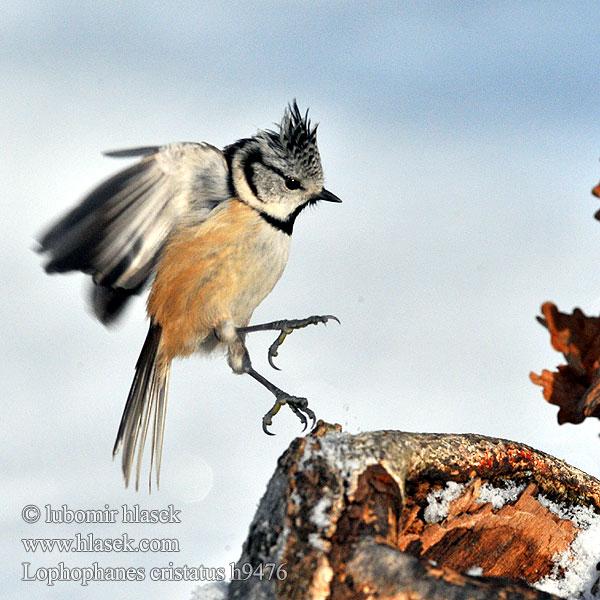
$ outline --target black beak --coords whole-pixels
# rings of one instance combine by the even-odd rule
[[[312,196],[310,201],[315,202],[321,200],[331,202],[340,203],[343,201],[335,195],[324,188],[318,193]]]

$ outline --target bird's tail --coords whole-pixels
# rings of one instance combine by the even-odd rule
[[[158,352],[162,331],[160,324],[151,323],[146,339],[137,362],[135,375],[127,399],[113,451],[114,458],[123,444],[122,467],[126,485],[128,485],[137,448],[136,489],[138,489],[144,448],[151,414],[154,413],[149,485],[151,488],[152,468],[155,467],[157,488],[159,483],[170,368],[170,361],[163,361],[158,358]]]

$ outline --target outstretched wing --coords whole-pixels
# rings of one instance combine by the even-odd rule
[[[182,221],[202,223],[213,208],[229,197],[229,179],[227,163],[221,151],[208,144],[186,143],[174,143],[159,147],[147,147],[105,153],[114,157],[143,157],[138,163],[118,173],[94,189],[73,209],[42,236],[39,251],[47,254],[48,258],[45,268],[48,273],[64,272],[78,270],[91,275],[94,283],[92,302],[95,314],[105,325],[117,317],[132,294],[139,293],[151,276],[159,254],[170,232]]]

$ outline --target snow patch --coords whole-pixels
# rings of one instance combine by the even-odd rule
[[[327,511],[333,504],[331,498],[324,496],[317,503],[313,508],[310,514],[309,519],[313,524],[322,529],[327,529],[330,525],[330,518]]]
[[[226,600],[229,584],[229,582],[221,581],[213,582],[198,586],[192,591],[191,600]]]
[[[570,520],[581,530],[568,549],[553,556],[553,566],[552,573],[532,585],[538,589],[564,598],[586,600],[600,600],[600,583],[594,586],[600,576],[600,572],[597,567],[600,563],[600,516],[591,507],[575,506],[567,506],[552,501],[540,494],[537,499],[544,506],[562,519]],[[592,591],[593,586],[597,588]]]
[[[494,509],[501,509],[506,503],[515,501],[526,488],[526,483],[518,484],[511,480],[502,480],[502,487],[493,486],[488,482],[481,485],[479,492],[479,496],[476,502],[481,503],[491,503]]]
[[[346,479],[363,470],[367,467],[378,462],[380,450],[373,441],[370,453],[363,443],[358,455],[355,448],[356,436],[343,432],[331,431],[318,438],[309,440],[299,461],[299,470],[312,470],[311,460],[315,458],[322,458]]]
[[[426,499],[428,503],[424,511],[424,518],[426,523],[436,523],[440,522],[447,516],[450,503],[461,496],[466,486],[456,482],[449,481],[444,488],[429,493]]]
[[[564,504],[551,501],[546,496],[539,494],[537,498],[541,505],[564,520],[570,520],[574,523],[576,527],[583,529],[587,529],[598,523],[600,517],[591,507],[581,506],[565,506]]]
[[[317,550],[325,552],[328,550],[327,544],[325,542],[318,533],[310,533],[308,536],[308,541],[311,546]]]

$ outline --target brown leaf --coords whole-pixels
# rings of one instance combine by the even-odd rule
[[[579,424],[587,417],[600,417],[600,376],[598,369],[600,358],[600,317],[588,317],[577,307],[572,314],[561,313],[553,303],[547,302],[541,306],[543,317],[537,317],[538,321],[550,331],[552,348],[564,354],[567,365],[560,365],[556,373],[544,369],[540,375],[530,372],[530,379],[534,384],[542,386],[544,398],[550,403],[560,407],[557,417],[559,424],[570,423]]]

